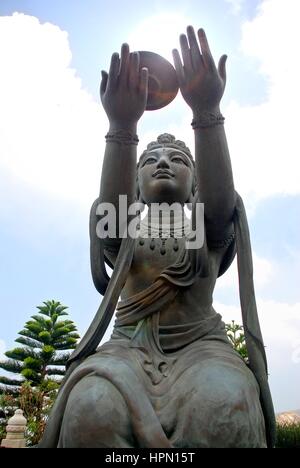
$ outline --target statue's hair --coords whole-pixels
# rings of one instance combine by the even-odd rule
[[[176,140],[175,136],[167,133],[163,134],[159,135],[156,141],[153,141],[148,144],[146,149],[141,155],[139,160],[138,167],[142,162],[144,158],[148,153],[150,151],[157,148],[167,147],[172,148],[178,149],[187,155],[194,166],[194,161],[191,154],[190,149],[186,146],[184,142],[180,140]]]

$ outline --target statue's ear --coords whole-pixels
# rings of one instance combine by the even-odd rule
[[[146,204],[141,195],[140,187],[139,183],[139,179],[138,174],[140,163],[138,163],[136,169],[136,201],[145,205],[147,205]]]
[[[138,172],[140,163],[138,161],[136,168],[136,201],[140,202],[145,204],[145,203],[142,198],[141,195],[139,183],[138,176]]]
[[[141,195],[138,179],[137,177],[136,182],[136,200],[140,203],[146,204],[145,203]]]
[[[196,178],[195,176],[193,182],[191,192],[188,199],[186,203],[189,204],[193,204],[195,200],[195,199],[198,195],[197,188]]]
[[[140,193],[139,194],[139,195],[137,199],[139,203],[141,203],[145,205],[146,204],[142,197]]]
[[[191,192],[189,197],[186,203],[189,209],[192,209],[190,208],[192,205],[194,200],[194,196],[192,192]]]

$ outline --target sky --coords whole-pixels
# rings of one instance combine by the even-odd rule
[[[66,305],[81,334],[86,330],[101,300],[92,283],[89,264],[88,218],[90,205],[98,195],[104,146],[108,123],[99,99],[100,71],[108,69],[111,54],[127,41],[132,50],[152,50],[171,60],[171,50],[178,45],[178,37],[189,24],[205,29],[216,61],[224,53],[228,54],[226,91],[221,105],[230,150],[236,187],[246,203],[253,248],[255,284],[259,315],[269,363],[270,383],[276,412],[300,408],[300,238],[299,234],[300,212],[299,76],[300,70],[297,32],[300,9],[299,0],[179,0],[152,1],[122,0],[112,2],[97,0],[0,0],[0,301],[0,356],[14,345],[17,334],[42,301],[54,298]],[[194,149],[190,110],[179,93],[175,100],[163,109],[145,113],[138,126],[141,153],[147,143],[161,133],[170,132]],[[241,322],[237,283],[236,263],[219,281],[214,296],[214,307],[228,321]]]

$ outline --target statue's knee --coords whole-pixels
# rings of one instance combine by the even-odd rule
[[[95,376],[91,376],[83,379],[74,387],[70,394],[66,408],[62,427],[63,433],[63,446],[88,446],[92,447],[103,446],[114,446],[114,439],[122,437],[127,438],[130,426],[130,422],[128,410],[125,402],[121,394],[113,384],[105,379]]]
[[[193,442],[195,447],[210,447],[249,446],[264,446],[265,441],[263,416],[260,405],[258,388],[252,373],[245,367],[236,367],[228,365],[221,365],[211,362],[190,374],[189,391],[185,390],[185,401],[181,408],[182,414],[184,436],[189,440],[196,438]]]
[[[221,365],[219,364],[216,365],[212,364],[206,366],[199,371],[194,381],[194,387],[198,390],[194,392],[195,398],[198,398],[206,405],[205,401],[208,401],[212,407],[219,407],[225,404],[228,409],[229,404],[234,408],[246,409],[250,399],[258,399],[259,395],[257,385],[252,373],[245,367],[242,364],[240,368],[232,366]]]

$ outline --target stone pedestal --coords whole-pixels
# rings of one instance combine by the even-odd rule
[[[14,416],[9,419],[7,425],[6,429],[7,435],[6,433],[6,438],[2,440],[1,445],[2,447],[11,448],[25,448],[26,444],[25,436],[25,432],[27,421],[23,414],[22,410],[19,409],[15,411]]]

